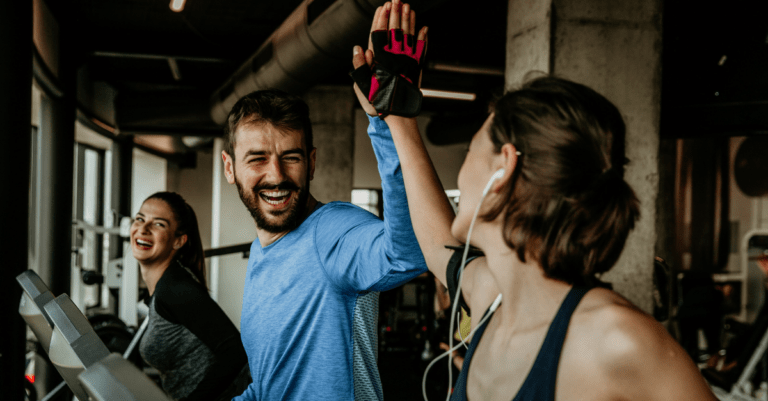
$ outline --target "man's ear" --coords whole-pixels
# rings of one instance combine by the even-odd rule
[[[314,148],[310,151],[309,156],[309,180],[313,180],[315,171],[316,153],[317,150],[318,149]]]
[[[233,157],[229,155],[225,150],[221,153],[224,165],[224,173],[228,183],[233,185],[235,182],[234,165],[234,161]]]

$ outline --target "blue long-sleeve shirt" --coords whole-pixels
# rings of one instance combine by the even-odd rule
[[[384,198],[384,221],[356,206],[342,202],[320,203],[300,226],[265,248],[256,239],[252,244],[246,277],[241,322],[241,335],[248,357],[253,382],[242,396],[236,397],[235,401],[256,400],[327,400],[382,399],[380,383],[375,366],[376,328],[356,323],[356,315],[376,313],[368,301],[369,293],[387,290],[398,286],[427,271],[426,265],[412,228],[399,161],[388,126],[382,120],[372,117],[368,130],[378,162]]]

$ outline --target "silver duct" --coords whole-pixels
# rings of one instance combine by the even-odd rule
[[[275,88],[298,94],[306,90],[329,72],[337,68],[351,68],[351,50],[354,45],[367,46],[367,39],[375,9],[387,0],[308,0],[303,2],[265,42],[211,97],[211,117],[216,124],[224,124],[232,107],[242,96],[259,89]],[[444,0],[411,0],[410,4],[417,11],[426,10]]]

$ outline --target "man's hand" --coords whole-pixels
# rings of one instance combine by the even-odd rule
[[[414,117],[421,109],[421,94],[419,90],[421,77],[421,69],[426,48],[427,27],[423,27],[415,38],[415,13],[408,4],[396,0],[392,3],[387,2],[376,10],[371,29],[368,48],[364,53],[359,45],[353,49],[353,62],[354,72],[351,74],[355,81],[355,91],[362,106],[369,115],[378,115],[383,117],[390,114]],[[378,58],[374,52],[379,51]]]

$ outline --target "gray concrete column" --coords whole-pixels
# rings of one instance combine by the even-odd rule
[[[309,106],[314,138],[314,145],[317,149],[317,156],[315,178],[311,183],[311,192],[320,202],[339,201],[351,201],[351,194],[353,182],[354,124],[354,110],[356,99],[350,86],[320,86],[312,89],[302,96]]]
[[[14,277],[28,269],[28,221],[30,178],[30,153],[32,70],[32,2],[28,0],[0,2],[0,134],[3,144],[0,148],[0,171],[4,178],[4,190],[0,200],[0,210],[4,211],[3,223],[6,230],[4,244],[3,265],[0,269],[0,315],[3,319],[2,340],[0,344],[0,387],[3,399],[16,400],[25,399],[23,391],[26,325],[18,313],[21,290]]]
[[[652,276],[656,239],[656,202],[658,191],[658,171],[661,71],[661,0],[630,0],[619,2],[605,0],[510,0],[508,26],[506,82],[507,89],[517,86],[531,70],[543,71],[590,86],[617,105],[627,123],[626,155],[630,160],[625,177],[636,192],[641,203],[641,219],[629,238],[619,262],[605,278],[614,284],[615,290],[625,296],[645,311],[652,312]]]

